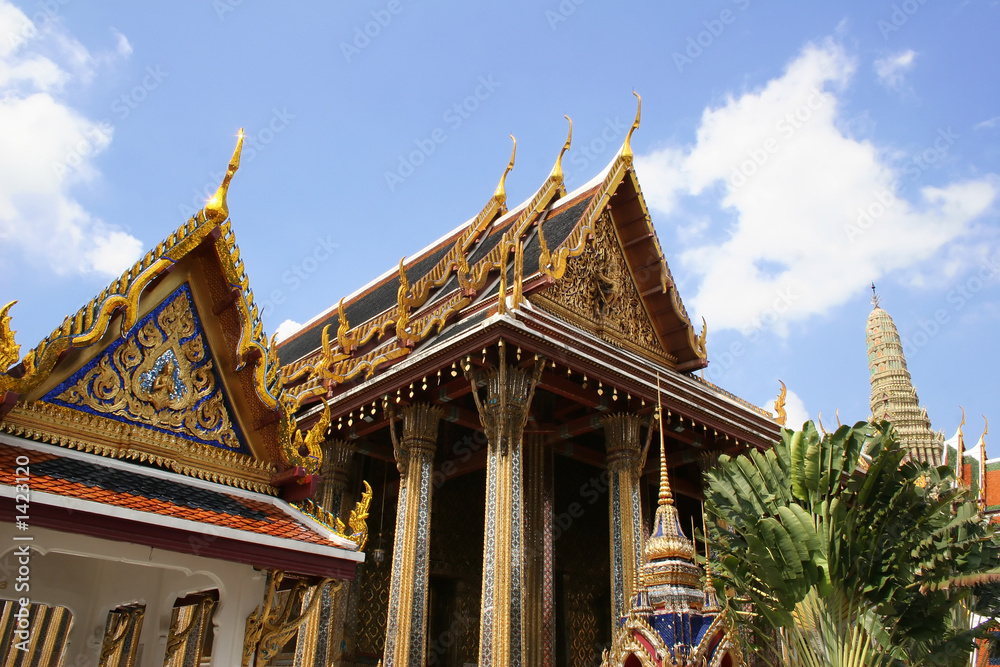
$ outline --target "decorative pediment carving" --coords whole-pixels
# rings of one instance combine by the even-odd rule
[[[202,444],[240,453],[249,453],[234,421],[187,285],[182,285],[135,325],[125,337],[111,344],[95,359],[47,394],[42,401],[82,410],[89,413],[162,431]]]
[[[606,212],[600,216],[595,225],[593,240],[579,257],[569,259],[565,272],[554,285],[532,299],[544,307],[620,346],[635,347],[661,355],[663,351],[635,284],[626,259],[618,242],[610,215]]]

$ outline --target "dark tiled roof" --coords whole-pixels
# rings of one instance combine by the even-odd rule
[[[77,459],[0,444],[0,484],[11,486],[16,484],[16,460],[18,456],[27,456],[29,461],[31,491],[91,501],[110,506],[238,530],[327,546],[336,546],[270,503],[246,498],[159,478],[148,477],[140,473],[102,466]]]
[[[400,276],[396,273],[352,303],[345,306],[345,314],[352,327],[360,324],[391,308],[396,307]],[[279,347],[279,356],[282,364],[288,364],[305,356],[320,347],[323,328],[327,325],[331,325],[331,330],[335,332],[339,324],[339,317],[335,311],[328,318],[314,324]],[[446,243],[441,248],[425,257],[406,269],[408,279],[412,283],[425,276],[451,248],[451,244]]]

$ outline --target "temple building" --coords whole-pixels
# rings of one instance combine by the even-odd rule
[[[601,174],[571,193],[563,185],[562,158],[571,147],[572,124],[551,171],[528,200],[508,208],[505,182],[515,163],[515,152],[479,213],[347,297],[316,296],[329,307],[279,345],[265,336],[228,218],[226,189],[239,163],[239,146],[220,190],[200,212],[22,358],[13,339],[10,304],[0,312],[0,491],[17,502],[0,510],[4,573],[0,628],[6,645],[27,631],[25,651],[6,655],[4,665],[244,665],[596,665],[608,649],[606,664],[662,664],[619,649],[650,627],[674,655],[740,665],[727,614],[682,527],[701,518],[701,469],[721,454],[771,446],[780,429],[773,415],[698,377],[708,362],[705,327],[696,332],[683,305],[642,195],[630,145],[639,112],[620,150]],[[22,552],[31,576],[30,596],[14,592]],[[20,502],[21,484],[30,486],[29,502]],[[647,457],[654,436],[660,456]]]
[[[562,157],[571,146],[572,127],[551,171],[529,200],[508,208],[505,184],[514,156],[481,210],[452,231],[322,312],[277,346],[285,390],[297,398],[299,423],[307,428],[329,405],[333,430],[325,446],[322,503],[330,513],[351,505],[364,479],[372,483],[370,558],[360,567],[343,630],[343,665],[595,665],[631,608],[652,517],[669,511],[681,526],[700,516],[701,468],[721,453],[768,447],[779,435],[774,416],[699,378],[698,371],[708,364],[704,330],[696,331],[687,315],[648,212],[633,164],[630,142],[639,114],[618,154],[592,181],[570,193],[563,187]],[[662,383],[664,458],[669,469],[673,509],[659,509],[659,465],[647,452],[658,427],[652,420]]]
[[[366,493],[346,527],[305,499],[316,489],[329,414],[306,432],[299,430],[280,380],[273,344],[264,336],[228,217],[226,189],[238,166],[242,135],[224,182],[207,206],[21,358],[11,327],[12,303],[0,309],[0,493],[5,499],[0,508],[0,634],[4,667],[82,665],[107,667],[294,664],[327,667],[336,654],[329,629],[346,601],[349,584],[364,557]]]

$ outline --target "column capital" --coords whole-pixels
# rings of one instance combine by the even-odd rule
[[[607,451],[607,461],[609,469],[626,469],[631,470],[638,465],[641,452],[640,433],[643,420],[640,416],[632,413],[616,413],[601,417],[601,423],[605,430],[605,435]]]

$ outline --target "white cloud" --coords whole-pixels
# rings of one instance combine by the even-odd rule
[[[275,332],[277,342],[281,342],[295,333],[302,328],[303,324],[289,319],[287,319],[279,324]]]
[[[972,221],[991,207],[997,197],[998,179],[994,176],[922,188],[910,202],[899,187],[905,178],[917,183],[924,173],[913,161],[902,165],[873,143],[846,134],[837,93],[850,85],[855,63],[838,44],[831,41],[807,46],[782,74],[758,89],[727,98],[721,106],[704,110],[694,146],[665,148],[635,159],[648,205],[667,215],[667,227],[685,227],[706,209],[685,212],[682,205],[711,188],[719,188],[721,201],[706,206],[716,222],[700,237],[690,239],[678,233],[681,263],[700,282],[690,301],[715,327],[750,331],[764,326],[785,334],[789,323],[822,313],[849,300],[882,275],[921,263],[967,231]],[[933,148],[942,159],[955,139],[949,128],[929,137],[923,160]]]
[[[52,271],[62,275],[89,273],[115,276],[138,258],[143,244],[129,234],[92,216],[74,197],[72,188],[96,180],[100,175],[92,160],[110,144],[114,128],[83,116],[61,97],[68,81],[87,82],[93,77],[95,60],[80,43],[62,31],[57,21],[47,21],[43,27],[36,26],[18,9],[5,0],[0,0],[0,34],[9,36],[0,41],[0,242],[7,259],[16,255],[34,264],[47,264]]]
[[[992,129],[996,127],[998,122],[1000,122],[1000,116],[995,116],[988,119],[978,123],[972,128],[975,130],[988,129]]]
[[[900,89],[904,81],[905,73],[912,68],[917,54],[912,50],[907,50],[898,53],[889,55],[875,61],[874,68],[880,83],[888,88],[896,90]]]
[[[790,429],[797,430],[801,429],[803,424],[811,419],[809,412],[806,408],[803,399],[790,389],[787,390],[785,407],[786,413],[786,427]],[[767,410],[774,414],[775,410],[775,400],[773,399],[763,406]]]
[[[112,27],[112,33],[116,38],[116,51],[120,57],[127,58],[132,54],[133,49],[129,41],[126,36],[116,29]]]

